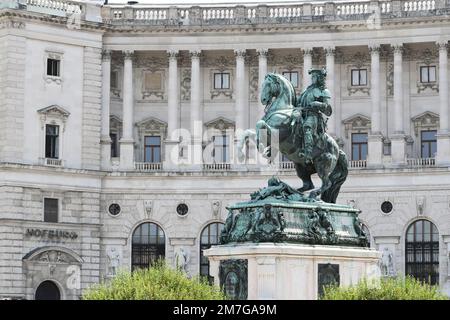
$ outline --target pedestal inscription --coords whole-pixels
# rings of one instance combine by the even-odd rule
[[[318,295],[320,298],[323,294],[323,292],[324,286],[333,285],[339,285],[340,283],[339,264],[331,264],[327,263],[329,264],[318,264]]]
[[[245,259],[231,259],[229,260],[224,260],[220,262],[219,271],[219,275],[220,285],[221,289],[225,292],[229,299],[236,300],[247,300],[248,276],[248,261]]]

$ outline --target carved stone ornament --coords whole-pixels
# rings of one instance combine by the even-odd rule
[[[380,268],[382,276],[387,277],[393,277],[396,275],[395,268],[394,259],[394,255],[392,251],[389,247],[385,247],[382,249],[380,248],[381,253],[382,251],[382,255],[379,265],[380,263]]]
[[[226,70],[235,66],[235,61],[234,57],[221,55],[221,56],[216,57],[212,56],[206,56],[204,60],[203,58],[201,61],[202,67],[205,67],[214,68],[222,72]]]
[[[183,271],[185,273],[189,272],[188,271],[188,267],[190,259],[190,254],[189,250],[182,247],[179,247],[175,252],[175,267],[179,270]]]
[[[252,101],[258,101],[259,99],[259,73],[258,68],[251,68],[250,71],[250,91],[249,93],[251,102]]]
[[[37,112],[40,114],[41,126],[42,131],[44,129],[46,124],[56,120],[62,123],[62,131],[64,132],[65,128],[65,124],[70,114],[68,111],[61,107],[57,105],[53,105],[40,109]]]
[[[217,135],[231,133],[229,134],[234,134],[235,124],[234,122],[223,117],[219,117],[205,123],[204,125],[207,131],[206,133],[207,135],[207,141],[211,141],[214,136]]]
[[[221,206],[221,201],[219,200],[214,200],[211,205],[212,207],[212,209],[213,217],[217,217],[220,216]]]
[[[106,254],[108,262],[107,269],[107,276],[115,276],[117,273],[119,266],[120,268],[122,257],[122,252],[121,247],[117,246],[110,246],[106,248]]]
[[[181,82],[180,86],[181,94],[181,100],[185,101],[189,101],[190,100],[191,90],[191,69],[183,69],[181,73]]]
[[[289,71],[293,69],[298,68],[303,64],[303,57],[300,53],[297,55],[290,54],[284,55],[269,55],[268,63],[272,66],[280,66]]]
[[[420,114],[416,116],[411,119],[413,123],[414,127],[414,131],[416,136],[419,137],[421,131],[424,130],[435,130],[440,127],[439,126],[439,115],[435,113],[428,111],[425,112]]]
[[[165,78],[166,74],[164,70],[146,69],[142,69],[142,100],[153,100],[160,101],[165,99]]]
[[[137,129],[138,127],[139,136],[140,138],[145,135],[161,135],[163,139],[164,138],[166,137],[167,127],[167,123],[156,118],[152,117],[148,117],[148,118],[136,123]]]
[[[46,250],[43,248],[36,250],[36,254],[30,253],[25,256],[24,260],[30,261],[45,262],[55,264],[74,264],[72,263],[78,264],[80,263],[80,259],[66,252],[56,249],[52,249]]]
[[[386,75],[386,85],[387,95],[389,96],[393,96],[394,92],[394,67],[392,63],[389,63],[388,65],[388,69]]]
[[[221,288],[229,299],[234,300],[246,300],[248,296],[248,260],[244,259],[232,259],[228,260],[224,260],[220,261],[219,270],[219,280]]]
[[[358,132],[369,132],[371,125],[371,119],[361,114],[357,114],[355,115],[342,121],[345,127],[345,135],[348,140],[349,136],[349,133]]]
[[[7,20],[0,23],[0,29],[24,29],[25,27],[25,23],[20,21]]]
[[[423,215],[425,210],[426,204],[426,197],[424,196],[417,196],[416,198],[416,202],[417,212],[418,216],[419,216]]]
[[[153,200],[144,200],[144,210],[147,217],[148,218],[150,217],[153,211]]]

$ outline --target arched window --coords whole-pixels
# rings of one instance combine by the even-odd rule
[[[217,223],[212,223],[206,226],[203,230],[201,234],[200,243],[200,276],[204,276],[208,277],[208,280],[212,283],[214,279],[209,276],[209,262],[208,258],[203,255],[203,250],[208,249],[213,245],[219,244],[219,237],[221,232],[223,228],[223,223],[219,223],[215,222]]]
[[[431,284],[438,284],[439,280],[439,235],[436,226],[431,222],[427,220],[417,220],[410,225],[406,233],[406,274],[414,277],[422,281],[428,282]]]
[[[43,281],[38,287],[35,294],[35,300],[60,300],[61,298],[59,289],[55,283],[51,281]]]
[[[157,224],[151,223],[143,223],[136,228],[132,237],[132,270],[139,268],[147,268],[158,259],[165,257],[165,235],[163,230]]]

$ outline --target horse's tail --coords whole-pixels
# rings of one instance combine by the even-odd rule
[[[339,157],[336,165],[333,171],[330,175],[329,178],[332,184],[330,188],[324,191],[321,197],[322,200],[329,203],[335,203],[340,190],[340,188],[346,179],[348,174],[348,160],[346,154],[341,150],[339,150]]]

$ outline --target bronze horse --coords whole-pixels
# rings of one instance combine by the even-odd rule
[[[255,139],[258,150],[263,149],[264,156],[271,157],[279,151],[290,160],[294,162],[297,175],[303,182],[303,186],[297,191],[302,192],[311,190],[309,197],[316,198],[320,196],[323,202],[335,203],[341,186],[346,179],[348,172],[348,161],[345,153],[339,147],[334,139],[326,133],[322,135],[321,139],[314,144],[312,155],[312,162],[307,161],[301,156],[302,144],[295,132],[302,132],[302,128],[294,128],[303,124],[293,122],[293,113],[296,102],[295,90],[290,82],[282,75],[270,73],[266,75],[262,85],[261,98],[261,104],[266,105],[264,117],[256,123],[256,131],[250,129],[245,131],[238,147],[239,154],[242,155],[244,141],[249,138]],[[310,176],[316,172],[322,182],[322,187],[315,189]],[[267,130],[267,141],[266,146],[260,138],[261,130]],[[274,144],[270,139],[278,135],[279,145]]]

